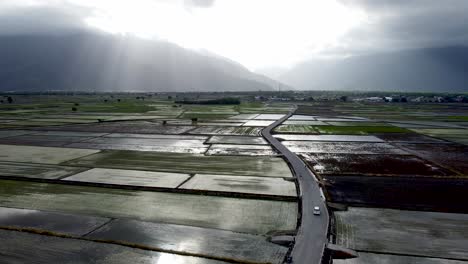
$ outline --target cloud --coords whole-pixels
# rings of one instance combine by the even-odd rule
[[[458,0],[416,0],[412,1],[400,0],[340,0],[343,4],[351,8],[361,9],[367,16],[367,21],[344,35],[340,40],[340,44],[331,48],[326,52],[340,54],[352,54],[369,52],[392,51],[392,50],[443,46],[468,45],[468,12],[468,1]]]
[[[42,34],[57,34],[81,30],[90,29],[82,19],[91,13],[90,9],[66,3],[54,3],[42,1],[19,1],[13,5],[11,2],[0,3],[0,35]]]
[[[216,0],[185,0],[184,3],[186,6],[193,7],[207,8],[213,6],[215,1]]]
[[[339,57],[412,48],[455,45],[468,45],[468,1],[464,0],[323,0],[319,1],[303,0],[276,0],[138,0],[126,1],[104,0],[0,0],[0,35],[11,34],[45,33],[54,34],[79,30],[101,29],[116,33],[129,32],[139,36],[144,36],[171,41],[188,48],[203,48],[238,61],[251,68],[274,66],[290,66],[302,60],[317,57]]]

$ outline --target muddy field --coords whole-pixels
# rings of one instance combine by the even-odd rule
[[[402,209],[468,213],[468,205],[463,202],[468,191],[468,179],[448,179],[432,177],[373,177],[367,176],[363,177],[359,176],[326,176],[327,192],[331,201],[341,203],[360,206],[398,208]]]

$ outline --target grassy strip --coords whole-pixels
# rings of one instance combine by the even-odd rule
[[[406,133],[411,131],[403,128],[392,126],[314,126],[318,133],[323,134],[333,134],[356,135],[364,135],[374,133]]]

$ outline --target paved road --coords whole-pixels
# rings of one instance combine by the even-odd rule
[[[321,263],[321,260],[327,240],[327,233],[329,221],[329,217],[325,203],[322,197],[319,185],[313,173],[309,170],[298,156],[290,151],[275,138],[271,135],[271,131],[292,115],[294,111],[262,130],[262,136],[283,155],[290,164],[299,183],[300,193],[302,201],[302,212],[301,224],[296,235],[295,244],[292,253],[292,259],[293,263],[311,263],[316,264]],[[319,206],[321,211],[321,216],[313,215],[313,206]]]

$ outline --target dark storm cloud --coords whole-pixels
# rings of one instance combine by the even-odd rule
[[[369,21],[359,26],[348,33],[341,41],[340,45],[332,51],[337,53],[344,52],[352,53],[370,51],[376,50],[380,51],[400,49],[456,45],[468,45],[468,1],[462,0],[416,0],[412,1],[404,0],[341,0],[342,3],[352,8],[357,8],[362,10],[367,14]]]
[[[46,5],[20,6],[3,6],[0,2],[0,35],[42,34],[50,34],[65,33],[71,31],[89,29],[83,20],[83,18],[90,14],[91,10],[84,8],[68,4]]]
[[[338,0],[350,8],[360,9],[367,15],[368,21],[358,25],[339,39],[338,43],[323,50],[320,54],[336,56],[400,49],[455,45],[468,45],[468,0]],[[79,1],[74,1],[75,5],[67,1],[41,0],[0,0],[0,35],[10,34],[45,33],[57,33],[89,28],[83,20],[87,17],[92,17],[96,10],[82,6],[90,6],[89,1],[81,6]],[[189,10],[193,8],[210,8],[215,4],[215,0],[153,0],[182,5]],[[36,5],[18,4],[22,2],[26,3],[31,2],[41,3]]]

